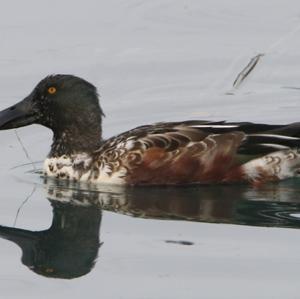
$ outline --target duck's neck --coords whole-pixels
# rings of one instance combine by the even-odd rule
[[[67,155],[67,156],[79,153],[85,153],[90,154],[99,148],[102,142],[102,136],[101,123],[93,124],[89,126],[82,127],[78,126],[70,126],[63,129],[59,130],[53,132],[53,141],[50,152],[48,157],[57,157]]]

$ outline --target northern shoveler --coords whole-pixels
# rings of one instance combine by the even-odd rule
[[[100,106],[96,88],[86,80],[70,75],[52,75],[43,79],[25,99],[17,104],[0,112],[0,130],[9,129],[34,124],[40,124],[52,130],[54,135],[50,153],[44,163],[44,175],[52,177],[74,180],[135,185],[170,184],[195,184],[249,182],[255,184],[298,176],[300,172],[300,122],[286,125],[277,125],[257,124],[246,122],[218,122],[193,120],[181,122],[165,122],[141,126],[106,140],[102,140],[102,110]]]

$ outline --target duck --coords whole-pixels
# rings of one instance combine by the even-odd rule
[[[148,125],[143,125],[107,139],[102,138],[102,121],[104,114],[100,105],[98,92],[96,86],[81,78],[73,75],[55,74],[42,79],[28,96],[18,103],[0,112],[0,130],[13,129],[37,123],[53,131],[53,136],[51,149],[43,164],[43,173],[45,177],[76,181],[128,185],[171,185],[248,183],[255,185],[297,177],[300,173],[300,122],[283,125],[243,122],[196,120],[169,122],[161,122]]]

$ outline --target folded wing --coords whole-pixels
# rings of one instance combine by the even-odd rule
[[[189,121],[186,122],[160,123],[148,126],[143,126],[127,132],[106,141],[103,145],[95,154],[99,157],[100,169],[105,170],[108,175],[117,175],[129,184],[178,184],[223,182],[227,180],[229,172],[237,175],[244,176],[239,171],[242,164],[270,153],[300,147],[300,127],[297,123],[289,126],[243,123],[234,123],[199,121]]]

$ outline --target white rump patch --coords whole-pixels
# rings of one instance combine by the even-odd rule
[[[297,176],[300,168],[300,155],[297,150],[290,150],[286,150],[278,151],[250,161],[244,164],[242,168],[247,177],[251,181],[257,181],[262,180],[266,177],[268,177],[280,180]]]

